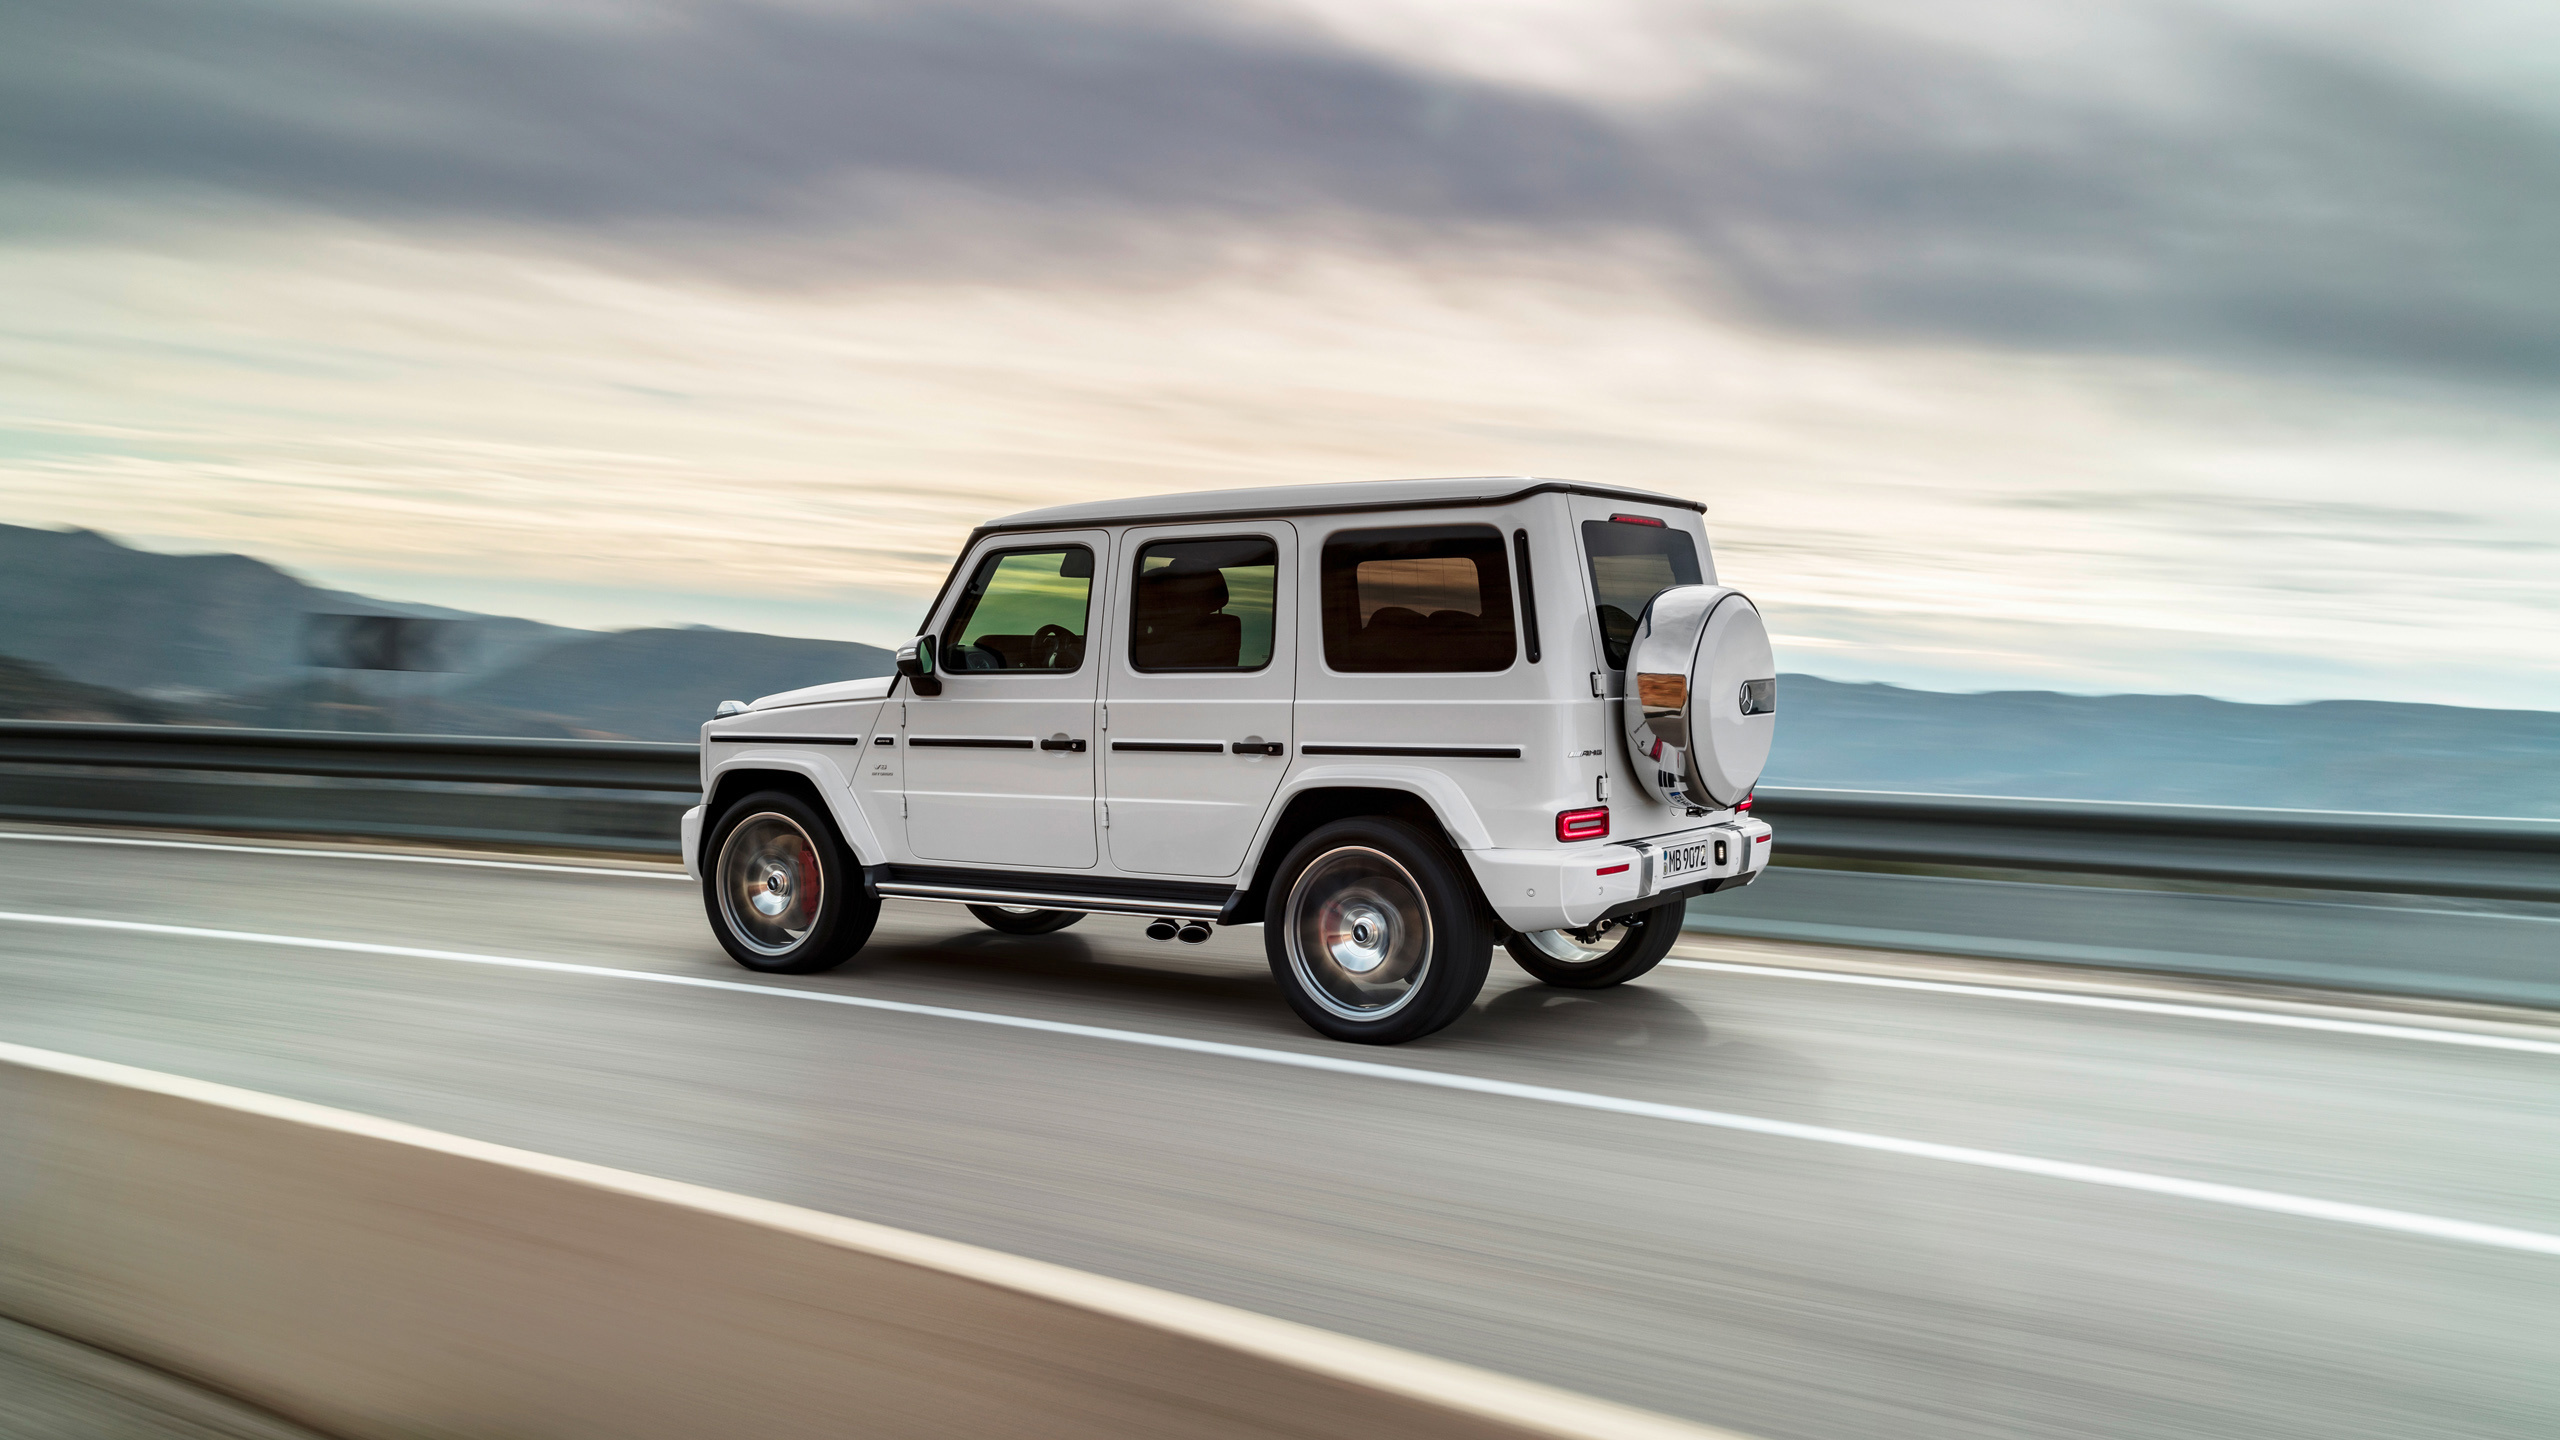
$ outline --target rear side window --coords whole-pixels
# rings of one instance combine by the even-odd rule
[[[959,599],[943,638],[943,668],[946,672],[1005,670],[1074,671],[1083,658],[1094,563],[1091,550],[1081,545],[1000,552],[984,556]]]
[[[1688,533],[1663,526],[1614,521],[1585,521],[1581,527],[1597,605],[1597,616],[1610,668],[1623,670],[1639,619],[1649,601],[1665,587],[1702,583],[1695,545]]]
[[[1324,545],[1320,565],[1325,656],[1336,671],[1413,673],[1503,670],[1514,662],[1515,631],[1508,557],[1500,532],[1490,526],[1434,526],[1337,532]]]
[[[1141,671],[1259,670],[1268,664],[1272,653],[1278,552],[1275,543],[1264,537],[1150,542],[1140,552],[1134,577],[1130,632],[1131,664]]]

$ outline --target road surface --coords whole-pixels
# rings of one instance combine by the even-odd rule
[[[328,852],[84,843],[59,836],[0,841],[0,1038],[344,1107],[468,1136],[801,1204],[1115,1275],[1768,1437],[2547,1437],[2560,1426],[2560,1027],[2288,1005],[2201,991],[2114,1002],[1979,964],[1952,980],[1879,959],[1853,974],[1817,951],[1704,939],[1640,985],[1593,995],[1546,990],[1503,963],[1476,1012],[1436,1038],[1389,1051],[1332,1045],[1304,1030],[1279,1003],[1251,929],[1194,948],[1146,941],[1135,922],[1094,918],[1052,937],[999,937],[955,907],[895,905],[858,961],[830,975],[765,979],[733,967],[709,938],[692,888],[659,872],[419,863]]]

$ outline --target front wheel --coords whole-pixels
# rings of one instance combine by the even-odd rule
[[[1616,920],[1574,930],[1555,930],[1515,933],[1504,943],[1516,963],[1533,976],[1550,985],[1582,989],[1608,988],[1638,978],[1657,966],[1680,935],[1686,905],[1678,900]]]
[[[779,790],[747,795],[724,811],[706,846],[704,901],[713,932],[734,960],[746,968],[766,973],[798,974],[827,970],[844,962],[862,947],[877,921],[881,903],[855,880],[855,863],[828,819],[803,798]]]
[[[979,920],[990,928],[1010,935],[1031,936],[1052,933],[1068,927],[1084,918],[1083,912],[1025,907],[970,904],[966,908]]]
[[[1465,1012],[1482,988],[1490,962],[1491,938],[1471,881],[1433,838],[1405,822],[1380,817],[1347,819],[1318,828],[1295,846],[1279,868],[1265,926],[1267,959],[1288,1003],[1307,1024],[1329,1038],[1367,1044],[1401,1043],[1440,1030]]]

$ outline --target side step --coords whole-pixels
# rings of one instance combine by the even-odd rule
[[[1221,884],[1119,880],[1040,873],[894,865],[864,867],[865,882],[876,896],[947,903],[1007,905],[1092,913],[1216,920],[1232,908],[1240,892]]]

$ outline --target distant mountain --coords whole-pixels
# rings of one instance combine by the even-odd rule
[[[691,739],[720,699],[746,699],[816,683],[890,673],[891,656],[879,647],[698,628],[598,633],[313,587],[268,563],[240,555],[177,556],[136,549],[99,534],[0,525],[0,651],[26,662],[0,679],[46,711],[234,725],[441,733]],[[448,672],[393,673],[317,668],[308,663],[311,615],[394,615],[453,622],[452,642],[438,647]]]
[[[2560,817],[2560,713],[2360,701],[2275,705],[2240,704],[2195,696],[2075,696],[2049,692],[1937,693],[1879,684],[1848,684],[1793,674],[1780,677],[1777,737],[1765,784],[2295,808]]]
[[[75,681],[46,666],[0,656],[0,719],[144,723],[167,723],[181,718],[174,709],[115,689]]]
[[[98,533],[0,525],[0,651],[54,668],[75,680],[137,692],[233,694],[306,678],[306,615],[336,613],[401,615],[454,620],[465,626],[455,661],[465,673],[498,669],[538,647],[591,634],[537,622],[397,603],[311,586],[265,562],[241,555],[169,555],[128,547]]]
[[[118,719],[387,731],[690,740],[718,702],[891,671],[890,653],[875,646],[695,628],[594,633],[323,590],[248,556],[160,556],[95,534],[0,526],[0,649],[32,664],[0,660],[0,716]],[[2190,696],[2075,696],[2046,692],[1950,694],[1784,675],[1768,784],[2252,806],[2560,817],[2560,714],[2359,701],[2253,706]],[[305,651],[309,614],[415,615],[461,622],[449,675],[313,669]]]
[[[613,733],[640,739],[692,740],[721,699],[746,699],[820,683],[892,673],[892,652],[860,643],[799,639],[704,628],[631,630],[568,643],[540,652],[454,693],[456,703],[560,719],[587,731]]]

